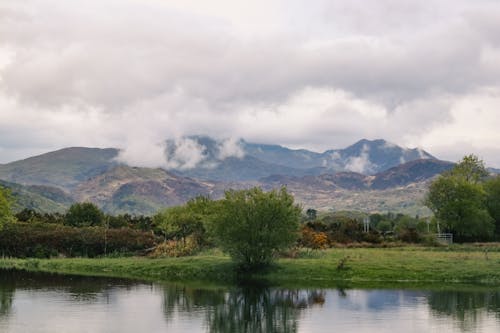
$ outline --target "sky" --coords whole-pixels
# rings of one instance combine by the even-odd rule
[[[477,153],[489,166],[500,167],[500,4],[498,0],[436,0],[432,1],[402,0],[314,0],[262,0],[245,1],[223,0],[200,1],[188,0],[0,0],[0,164],[68,146],[115,147],[123,149],[125,160],[155,166],[165,139],[200,134],[232,140],[239,138],[254,142],[279,144],[293,148],[306,148],[317,151],[345,147],[363,138],[374,139],[382,138],[402,146],[422,148],[439,158],[456,161],[466,154]]]

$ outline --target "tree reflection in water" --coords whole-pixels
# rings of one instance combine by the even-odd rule
[[[12,306],[12,301],[14,297],[15,288],[12,286],[4,285],[0,284],[0,317],[6,316],[10,313]]]
[[[440,317],[446,316],[452,318],[458,323],[461,330],[465,332],[473,330],[482,319],[484,314],[493,313],[496,317],[500,319],[500,292],[496,291],[488,292],[460,291],[440,291],[438,292],[431,292],[428,297],[428,303],[433,315]]]
[[[167,320],[171,319],[176,312],[184,315],[188,313],[199,314],[198,310],[202,310],[204,314],[208,332],[297,332],[300,312],[315,305],[321,306],[325,299],[325,292],[320,290],[293,290],[269,288],[257,286],[246,286],[232,289],[195,289],[183,287],[166,287],[164,299],[164,309]]]
[[[0,270],[0,317],[9,315],[16,290],[45,291],[55,291],[64,295],[77,302],[86,304],[99,303],[104,298],[108,299],[108,303],[112,302],[109,298],[109,294],[110,288],[117,287],[129,290],[138,283],[134,281],[125,279],[97,277],[92,277],[65,275],[45,273],[27,272],[19,270]]]

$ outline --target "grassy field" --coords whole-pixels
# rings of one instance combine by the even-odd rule
[[[500,247],[491,248],[486,252],[484,248],[459,246],[450,248],[414,247],[390,248],[385,249],[359,248],[332,249],[321,251],[301,252],[298,258],[288,259],[280,259],[266,271],[251,276],[252,278],[261,279],[275,285],[289,285],[314,287],[344,285],[354,286],[358,285],[425,284],[483,284],[500,286]],[[39,259],[0,259],[0,268],[15,268],[36,271],[56,272],[83,275],[96,275],[135,278],[147,280],[190,281],[208,281],[222,283],[232,283],[238,276],[229,258],[216,251],[212,251],[195,256],[179,258],[153,259],[138,257],[87,259],[83,258]]]

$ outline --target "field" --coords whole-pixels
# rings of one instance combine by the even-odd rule
[[[443,284],[456,283],[500,285],[500,247],[455,246],[440,248],[427,247],[375,248],[348,248],[317,251],[300,251],[295,258],[280,258],[273,266],[262,272],[251,274],[238,274],[230,259],[216,250],[189,257],[177,258],[153,259],[138,257],[89,259],[85,258],[25,259],[0,258],[0,268],[14,268],[32,271],[40,271],[87,275],[124,277],[160,281],[207,281],[225,283],[231,283],[242,276],[262,280],[275,285],[325,286],[346,285],[381,285],[398,283],[409,284]]]

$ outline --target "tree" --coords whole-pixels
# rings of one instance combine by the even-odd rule
[[[184,246],[187,237],[195,232],[202,233],[203,227],[200,215],[197,214],[186,205],[184,206],[179,206],[167,208],[161,211],[154,216],[153,219],[154,224],[164,231],[166,238],[182,239]]]
[[[219,212],[214,224],[215,237],[223,250],[229,253],[242,269],[257,269],[270,264],[273,258],[277,252],[291,245],[297,240],[301,209],[298,205],[294,204],[294,199],[292,195],[288,194],[285,187],[278,191],[264,192],[259,188],[253,188],[248,190],[234,191],[227,191],[220,205]]]
[[[308,208],[306,212],[307,218],[307,219],[311,221],[311,220],[315,220],[317,216],[317,210],[313,209],[314,208],[309,208],[309,210]]]
[[[488,196],[485,190],[484,182],[488,174],[483,162],[476,155],[468,155],[463,158],[453,169],[437,178],[431,185],[425,199],[425,203],[434,213],[437,219],[447,231],[454,233],[456,239],[460,241],[466,241],[487,240],[491,239],[494,233],[494,221],[490,214],[491,210],[487,209]]]
[[[64,222],[65,225],[76,227],[99,226],[103,225],[104,219],[104,215],[100,209],[94,204],[89,202],[82,203],[76,203],[71,206],[66,214]]]
[[[8,223],[13,222],[15,219],[12,213],[11,208],[12,199],[11,199],[9,190],[1,186],[0,187],[0,229],[4,224]]]
[[[462,179],[466,182],[475,184],[485,180],[485,179],[489,174],[485,166],[483,161],[479,159],[476,155],[470,154],[471,155],[464,156],[460,162],[451,170],[451,176]]]
[[[487,240],[491,238],[493,234],[494,228],[493,220],[489,214],[485,206],[486,194],[481,184],[472,183],[463,178],[450,175],[444,175],[435,180],[430,187],[425,200],[426,204],[433,212],[445,231],[452,232],[458,241],[466,241]]]
[[[485,182],[484,186],[486,193],[486,206],[489,213],[494,220],[495,220],[496,230],[495,232],[497,236],[500,236],[500,176],[495,176],[497,177],[492,178]]]

